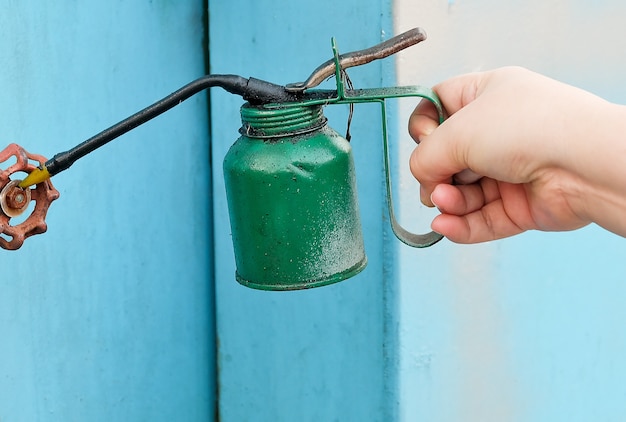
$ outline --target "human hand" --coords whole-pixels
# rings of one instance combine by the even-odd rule
[[[626,212],[626,196],[624,163],[626,159],[626,144],[615,136],[616,126],[622,126],[626,115],[622,107],[611,104],[589,93],[521,68],[501,68],[493,71],[466,75],[451,79],[434,87],[450,117],[438,128],[436,111],[429,101],[420,103],[409,120],[409,133],[419,143],[412,155],[410,162],[411,171],[421,184],[420,193],[423,204],[438,207],[442,214],[433,219],[432,229],[455,242],[472,243],[502,238],[533,229],[549,231],[573,230],[594,221],[622,235],[626,234],[626,224],[616,217],[616,206]]]

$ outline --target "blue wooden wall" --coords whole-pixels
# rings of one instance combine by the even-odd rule
[[[354,147],[370,268],[355,279],[316,291],[288,294],[249,291],[234,284],[228,225],[218,162],[237,135],[239,99],[215,94],[212,103],[215,166],[216,269],[220,415],[226,420],[552,421],[624,420],[624,363],[624,288],[623,239],[592,226],[573,233],[532,233],[489,244],[465,246],[443,242],[427,250],[409,249],[390,237],[383,216],[375,112],[354,123]],[[511,64],[523,65],[625,104],[623,38],[618,37],[626,7],[615,0],[589,4],[579,1],[544,2],[432,1],[396,0],[392,19],[386,18],[390,4],[343,2],[290,3],[277,6],[268,1],[211,4],[211,64],[214,72],[235,72],[285,83],[299,80],[329,55],[310,56],[326,49],[326,38],[336,34],[342,51],[376,43],[369,29],[378,25],[386,34],[397,33],[414,26],[424,26],[430,39],[398,59],[399,83],[431,85],[455,74]],[[419,204],[416,185],[405,164],[412,145],[406,134],[406,114],[399,113],[395,127],[396,171],[403,224],[420,231],[431,214]],[[393,82],[394,70],[384,64],[350,73],[358,86]]]
[[[50,207],[48,233],[27,240],[21,251],[0,251],[0,421],[207,421],[214,415],[214,355],[211,268],[211,219],[207,97],[200,95],[100,150],[53,179],[62,196]],[[0,148],[14,141],[32,152],[48,156],[72,146],[205,73],[205,5],[203,1],[133,1],[80,2],[63,0],[52,2],[29,1],[3,2],[0,20]]]
[[[238,136],[240,98],[214,90],[211,99],[216,237],[216,283],[220,417],[225,421],[365,421],[394,419],[396,382],[393,327],[387,326],[395,301],[389,301],[393,264],[388,248],[383,188],[379,108],[375,106],[359,106],[355,111],[352,129],[359,198],[369,264],[361,275],[335,285],[302,292],[267,292],[251,290],[237,284],[234,279],[234,264],[221,166],[226,151]],[[304,80],[316,66],[332,57],[330,38],[335,35],[340,51],[346,52],[371,46],[389,37],[391,25],[389,2],[336,1],[286,2],[237,0],[209,2],[211,72],[242,74],[283,84]],[[349,73],[356,86],[377,87],[393,77],[392,62],[377,62]],[[347,109],[331,110],[326,110],[331,125],[341,132],[345,130]]]
[[[359,276],[335,285],[304,292],[260,292],[236,284],[221,165],[225,152],[238,135],[240,98],[213,90],[210,107],[202,94],[84,159],[53,179],[62,196],[50,209],[48,234],[29,239],[18,252],[0,251],[0,421],[212,420],[217,413],[223,421],[480,420],[622,420],[624,415],[623,303],[623,239],[593,227],[574,233],[552,234],[533,233],[488,245],[460,246],[445,242],[420,252],[403,246],[390,235],[384,201],[378,107],[357,106],[352,128],[361,214],[369,265]],[[337,2],[208,1],[204,1],[76,2],[62,0],[49,4],[33,1],[9,2],[0,15],[0,147],[14,142],[47,157],[96,133],[205,72],[207,44],[211,70],[285,83],[303,80],[314,67],[331,56],[329,37],[336,36],[340,51],[364,48],[412,26],[425,26],[430,39],[397,63],[401,83],[430,85],[452,74],[507,64],[523,64],[625,104],[623,41],[611,35],[619,32],[624,6],[607,0],[592,7],[577,1],[494,4],[486,1],[397,2],[352,0]],[[427,214],[417,202],[416,185],[406,174],[406,147],[394,145],[403,224],[421,231]],[[395,85],[394,63],[388,60],[350,71],[356,87]],[[407,117],[393,110],[392,139],[403,139]],[[332,126],[345,131],[347,109],[326,110]]]

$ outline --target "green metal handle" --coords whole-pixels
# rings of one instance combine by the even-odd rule
[[[409,246],[421,248],[431,246],[441,240],[443,236],[435,232],[431,232],[424,234],[415,234],[402,227],[395,216],[393,201],[388,142],[387,125],[386,100],[392,98],[416,97],[425,99],[433,103],[437,111],[440,124],[445,120],[445,112],[440,100],[433,90],[427,87],[419,86],[411,86],[344,90],[342,84],[338,83],[337,97],[329,100],[305,102],[305,105],[320,104],[322,103],[326,105],[337,104],[378,103],[381,105],[383,143],[387,198],[391,227],[397,238]]]
[[[401,226],[397,220],[394,213],[389,153],[387,129],[386,100],[392,98],[415,97],[425,99],[433,103],[437,111],[440,125],[445,119],[445,112],[439,98],[431,88],[420,86],[412,86],[377,88],[359,89],[345,89],[344,82],[341,75],[341,68],[340,58],[334,37],[331,41],[334,57],[335,80],[337,88],[335,97],[307,100],[296,103],[300,106],[316,105],[371,103],[377,103],[381,104],[384,160],[388,208],[392,230],[398,239],[409,246],[420,248],[432,246],[444,237],[440,234],[432,231],[425,234],[417,234],[410,232]]]
[[[332,38],[331,42],[333,50],[335,63],[335,76],[337,87],[337,100],[333,103],[346,103],[379,102],[381,106],[384,162],[387,199],[391,228],[398,239],[409,246],[420,248],[432,246],[444,237],[440,234],[433,231],[425,234],[417,234],[410,232],[400,225],[395,215],[393,201],[387,129],[386,104],[385,100],[389,98],[418,97],[425,99],[433,103],[437,111],[440,125],[445,119],[445,112],[439,98],[431,88],[420,86],[381,88],[354,90],[346,90],[340,73],[341,69],[336,41]]]
[[[398,239],[409,246],[420,248],[429,247],[441,240],[444,236],[433,231],[425,234],[417,234],[410,232],[400,225],[394,214],[390,166],[388,141],[386,125],[386,113],[384,101],[382,101],[383,138],[385,176],[388,206],[390,221],[392,230]],[[423,87],[414,87],[416,92],[415,95],[432,102],[437,110],[440,124],[445,120],[445,113],[440,100],[432,89]]]

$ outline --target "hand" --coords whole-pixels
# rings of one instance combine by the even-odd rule
[[[521,68],[504,68],[488,72],[470,74],[451,79],[434,87],[450,117],[437,128],[437,115],[431,103],[425,101],[419,104],[409,120],[409,133],[419,143],[412,155],[410,162],[411,171],[421,184],[421,201],[428,206],[436,205],[442,214],[433,219],[432,229],[455,242],[472,243],[502,238],[533,229],[549,231],[574,230],[594,221],[622,235],[626,234],[626,224],[621,217],[626,210],[626,144],[620,140],[626,137],[626,113],[623,107],[611,104],[591,94]]]

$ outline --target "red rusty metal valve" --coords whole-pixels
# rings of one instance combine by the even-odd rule
[[[49,179],[38,184],[33,188],[19,188],[20,173],[24,173],[24,177],[41,165],[47,160],[42,156],[29,153],[17,144],[9,144],[0,154],[0,165],[14,157],[16,161],[4,170],[0,170],[0,246],[4,249],[15,250],[21,247],[25,239],[33,235],[44,233],[47,229],[45,219],[50,203],[59,197],[59,193],[53,186]],[[20,218],[21,222],[15,223],[16,219],[32,208],[31,214],[24,219]],[[34,208],[30,206],[31,201],[35,202]]]

